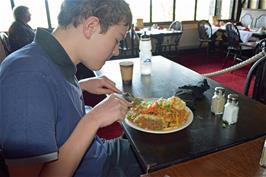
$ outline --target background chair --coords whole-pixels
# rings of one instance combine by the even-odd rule
[[[263,39],[257,44],[256,48],[256,52],[258,53],[262,51],[264,51],[264,57],[263,57],[255,62],[250,69],[248,73],[244,87],[244,94],[247,95],[248,95],[250,87],[251,80],[255,77],[254,87],[253,89],[252,98],[266,104],[266,62],[266,39]]]
[[[6,164],[5,164],[3,156],[2,158],[1,150],[0,152],[0,176],[3,177],[9,177],[8,169]]]
[[[199,39],[200,45],[199,43],[199,48],[201,48],[203,44],[206,44],[207,46],[207,55],[209,55],[209,53],[210,49],[216,47],[214,46],[215,44],[215,40],[212,35],[212,29],[211,25],[208,20],[202,20],[198,22],[198,29]]]
[[[182,31],[183,29],[182,23],[179,21],[173,21],[170,25],[168,29],[169,30],[173,30]]]
[[[253,23],[253,18],[251,14],[247,13],[241,17],[240,20],[241,24],[246,27],[251,27]]]
[[[233,62],[237,60],[239,61],[243,61],[248,56],[243,55],[244,50],[246,52],[248,51],[253,53],[251,54],[255,54],[253,52],[256,46],[256,42],[249,42],[243,43],[240,38],[240,34],[238,29],[237,28],[233,23],[230,22],[226,24],[226,32],[228,45],[227,50],[227,52],[223,66],[223,68],[226,64],[229,55],[233,55],[234,60],[233,61]]]
[[[262,27],[266,28],[266,14],[263,14],[257,18],[255,22],[255,26],[253,27],[258,28],[264,28]]]
[[[6,56],[6,53],[3,45],[0,41],[0,65],[5,58]]]
[[[9,47],[8,37],[6,33],[2,32],[0,32],[0,64],[4,59],[10,52],[10,45]]]
[[[10,46],[8,40],[8,35],[6,33],[2,32],[0,32],[0,37],[1,43],[2,43],[5,50],[7,56],[10,52]]]
[[[182,26],[182,22],[178,21],[173,21],[170,25],[168,29],[168,30],[179,31],[181,32],[179,33],[175,33],[167,35],[164,35],[162,39],[161,47],[162,53],[174,53],[176,55],[178,52],[178,48],[180,40],[182,36],[182,32],[183,28]]]
[[[119,47],[120,53],[119,58],[126,58],[135,57],[139,55],[139,37],[135,31],[133,25],[130,30],[126,35],[125,39],[120,42],[120,46]]]

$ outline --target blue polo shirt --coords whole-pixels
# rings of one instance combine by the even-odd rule
[[[75,76],[76,68],[63,48],[60,44],[54,37],[44,30],[38,29],[34,42],[13,53],[6,58],[0,67],[0,151],[2,155],[7,163],[24,163],[49,162],[57,159],[59,155],[58,150],[65,142],[71,134],[73,130],[85,113],[83,103],[82,92]],[[96,136],[83,158],[74,176],[79,177],[93,177],[100,176],[107,155],[102,141]]]

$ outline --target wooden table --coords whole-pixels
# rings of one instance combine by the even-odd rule
[[[223,86],[218,83],[208,78],[210,89],[205,92],[203,99],[196,101],[193,111],[194,117],[193,122],[186,128],[180,131],[173,133],[160,135],[147,133],[136,130],[124,123],[122,124],[126,134],[144,170],[148,173],[160,170],[170,166],[182,164],[181,162],[189,161],[195,161],[195,170],[200,158],[208,157],[211,154],[217,152],[232,160],[236,165],[241,164],[241,155],[238,160],[233,158],[226,153],[230,148],[237,149],[237,145],[241,144],[245,145],[251,143],[250,148],[253,139],[261,138],[266,135],[266,106],[243,95],[240,95],[239,102],[240,109],[239,114],[239,119],[237,123],[223,129],[221,117],[216,117],[210,113],[210,101],[216,86]],[[152,72],[151,76],[141,76],[139,70],[139,59],[128,59],[134,62],[134,72],[132,85],[123,85],[121,79],[119,68],[119,60],[110,61],[105,64],[101,70],[96,72],[96,75],[106,75],[116,83],[118,88],[131,93],[136,96],[147,98],[151,97],[155,98],[164,97],[169,97],[175,94],[177,88],[188,84],[195,85],[205,77],[165,58],[160,56],[157,56],[152,58]],[[219,174],[219,165],[226,165],[221,162],[216,162],[211,158],[210,162],[206,163],[215,163],[207,167],[212,175]],[[257,157],[261,152],[262,146],[261,139],[256,149]],[[226,89],[226,94],[235,93],[231,89]],[[259,170],[259,161],[255,159],[256,166]],[[244,157],[252,159],[247,152]],[[245,162],[249,164],[252,162]]]
[[[266,137],[262,137],[236,146],[217,152],[185,162],[148,174],[142,175],[142,177],[266,177],[266,168],[264,168],[259,165],[259,161],[261,154],[264,141]]]

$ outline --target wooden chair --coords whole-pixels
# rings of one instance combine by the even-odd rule
[[[257,44],[256,49],[258,53],[262,51],[264,51],[264,57],[263,57],[255,62],[250,69],[248,73],[244,87],[244,95],[248,95],[250,87],[251,80],[255,77],[255,81],[252,96],[252,98],[266,104],[266,62],[266,39],[263,39]]]
[[[0,41],[2,44],[4,48],[6,56],[10,53],[10,47],[8,39],[8,35],[6,33],[2,32],[0,32]]]
[[[230,22],[226,24],[226,32],[228,45],[227,48],[227,52],[223,66],[223,68],[226,64],[227,60],[230,55],[233,55],[234,60],[233,61],[234,63],[237,59],[238,61],[242,61],[247,58],[248,58],[247,56],[243,55],[243,52],[248,50],[252,52],[252,54],[254,54],[253,50],[254,50],[256,46],[256,42],[247,42],[243,43],[240,38],[240,34],[238,28],[232,23]]]
[[[4,60],[6,56],[6,52],[2,43],[0,41],[0,64],[1,64],[3,60]]]
[[[208,20],[200,20],[198,23],[198,29],[199,39],[200,45],[199,43],[199,48],[201,48],[203,44],[206,44],[207,46],[207,55],[209,55],[209,52],[211,48],[214,48],[215,42],[214,38],[212,36],[212,29],[211,25]]]

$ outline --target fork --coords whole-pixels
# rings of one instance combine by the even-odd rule
[[[123,98],[129,102],[134,102],[136,98],[136,97],[131,94],[132,93],[126,92],[122,92],[121,94]]]

